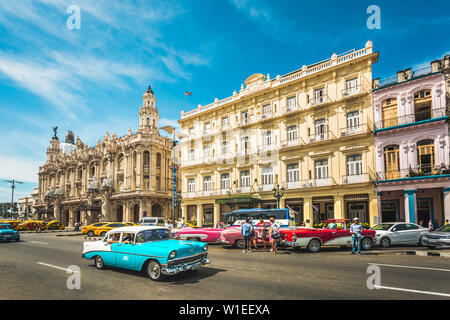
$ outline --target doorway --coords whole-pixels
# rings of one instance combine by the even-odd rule
[[[434,224],[433,199],[429,198],[423,198],[421,199],[417,199],[417,220],[418,218],[417,224],[421,221],[423,221],[427,226],[430,219]]]

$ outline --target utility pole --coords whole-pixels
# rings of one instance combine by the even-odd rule
[[[23,184],[23,182],[18,181],[14,179],[10,180],[5,180],[3,181],[7,182],[11,184],[12,193],[11,200],[10,214],[10,218],[12,218],[13,213],[14,197],[14,190],[16,186],[16,184]]]

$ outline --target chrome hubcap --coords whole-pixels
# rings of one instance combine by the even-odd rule
[[[314,251],[318,251],[320,249],[320,245],[318,241],[317,240],[313,240],[311,243],[311,246],[310,246],[313,252]]]
[[[150,273],[150,277],[154,279],[157,279],[159,277],[160,273],[160,268],[158,264],[154,262],[151,262],[149,266]]]

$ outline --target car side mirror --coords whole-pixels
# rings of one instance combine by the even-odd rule
[[[393,228],[391,231],[395,232],[397,229],[398,228]]]

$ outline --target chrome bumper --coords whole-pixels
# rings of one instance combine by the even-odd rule
[[[450,239],[433,239],[423,238],[422,240],[422,244],[428,246],[441,246],[450,247]]]
[[[223,240],[219,239],[217,241],[218,244],[230,244],[230,242],[228,241]]]
[[[162,266],[161,273],[164,275],[174,275],[183,272],[191,270],[196,270],[205,265],[206,264],[210,264],[210,260],[208,258],[204,258],[200,260],[193,263],[186,263],[170,267],[166,266],[168,265]]]

